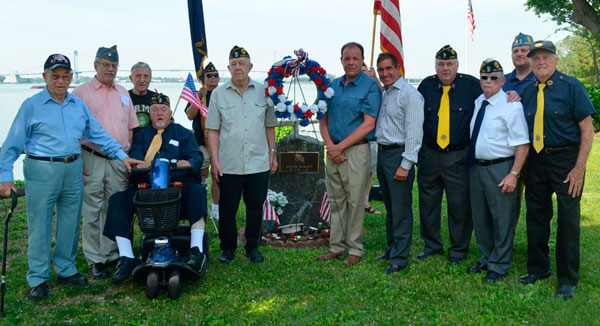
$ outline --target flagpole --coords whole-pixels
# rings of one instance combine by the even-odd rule
[[[370,66],[368,67],[373,67],[374,51],[375,34],[376,30],[376,23],[377,15],[374,11],[373,29],[372,34],[372,44],[371,51]]]
[[[179,97],[172,115],[173,119],[175,116],[175,114],[177,110],[178,106],[179,103],[181,98],[181,94],[183,93],[183,89],[185,88],[185,84],[184,83],[184,87],[183,87]]]
[[[467,19],[466,22],[465,44],[465,60],[466,72],[468,75],[469,71],[469,45],[468,41],[470,28],[469,23],[470,25],[469,19]],[[469,8],[469,4],[468,1],[470,0],[466,0],[466,7]]]

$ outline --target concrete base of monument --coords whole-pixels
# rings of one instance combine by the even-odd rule
[[[320,228],[304,227],[301,231],[288,234],[282,233],[280,229],[269,233],[264,232],[261,241],[261,246],[269,245],[280,248],[318,249],[329,248],[329,228],[321,225]],[[238,236],[238,245],[242,246],[246,241],[244,234],[245,229],[240,229],[240,232]]]

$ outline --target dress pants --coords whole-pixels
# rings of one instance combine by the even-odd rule
[[[578,150],[549,154],[542,152],[538,154],[531,148],[529,158],[526,185],[528,256],[527,268],[529,274],[543,274],[550,270],[549,247],[549,241],[551,230],[551,220],[553,215],[552,194],[556,194],[558,211],[556,249],[556,262],[559,285],[577,285],[579,278],[580,252],[579,240],[580,236],[580,205],[581,195],[574,198],[568,194],[569,183],[563,183],[571,169],[575,166],[578,154]]]
[[[349,254],[363,257],[363,240],[364,202],[364,190],[366,186],[369,174],[370,145],[366,143],[352,146],[343,152],[348,159],[339,165],[327,158],[327,170],[328,178],[327,187],[330,204],[330,251],[339,254],[346,252],[346,244],[349,248]]]
[[[440,232],[442,195],[446,192],[448,219],[448,225],[450,240],[449,256],[453,258],[462,258],[467,254],[473,228],[469,199],[469,175],[466,161],[468,148],[442,152],[437,151],[425,144],[420,148],[417,181],[419,192],[420,232],[425,244],[424,252],[429,253],[443,250],[443,244]]]
[[[246,251],[251,251],[258,248],[261,237],[262,215],[263,204],[266,198],[270,176],[270,171],[244,175],[224,174],[219,179],[218,185],[220,190],[219,209],[219,236],[221,249],[226,250],[235,250],[237,247],[237,231],[236,216],[242,194],[246,209],[246,221],[245,234],[246,242],[245,247]]]
[[[412,238],[413,219],[412,208],[412,191],[414,180],[414,168],[410,169],[407,179],[401,182],[394,180],[395,174],[402,161],[403,157],[404,148],[398,148],[387,150],[379,150],[377,162],[377,175],[382,189],[383,199],[386,209],[386,234],[387,246],[386,251],[389,255],[391,263],[401,266],[406,266],[410,250]]]
[[[479,262],[484,265],[491,271],[505,275],[510,266],[513,250],[513,244],[516,219],[517,189],[507,194],[502,194],[501,189],[498,185],[511,170],[514,160],[510,160],[486,166],[473,165],[470,169],[470,194],[474,229],[477,245],[482,255]]]
[[[103,230],[106,218],[106,214],[110,197],[115,193],[126,190],[128,185],[128,173],[126,168],[122,162],[118,159],[112,160],[99,157],[90,153],[83,149],[81,154],[84,164],[84,168],[90,175],[85,177],[86,183],[84,187],[84,195],[82,211],[83,217],[83,232],[82,236],[83,246],[83,251],[88,264],[99,263],[105,263],[119,259],[116,243],[103,235]]]
[[[34,287],[50,279],[50,264],[52,260],[57,275],[61,277],[68,277],[77,273],[75,261],[78,245],[81,210],[83,191],[82,168],[83,164],[81,159],[68,163],[42,161],[26,158],[24,162],[24,170],[26,198],[28,231],[28,264],[27,281],[30,287]],[[52,235],[52,224],[53,210],[56,205],[56,241],[53,255],[51,257]]]

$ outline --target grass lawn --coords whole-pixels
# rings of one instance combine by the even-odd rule
[[[22,198],[10,226],[6,305],[7,316],[0,324],[15,325],[61,325],[65,324],[98,325],[313,325],[349,324],[354,325],[460,325],[464,324],[483,325],[518,324],[543,325],[600,325],[600,275],[595,273],[600,270],[600,215],[600,160],[600,134],[596,139],[589,161],[581,215],[581,279],[574,299],[566,301],[555,299],[553,294],[557,285],[553,247],[551,251],[553,274],[551,278],[528,286],[518,285],[517,278],[526,272],[526,234],[524,208],[517,230],[513,262],[506,279],[494,285],[484,285],[481,275],[466,275],[466,267],[475,263],[479,255],[473,237],[468,258],[459,266],[450,266],[442,255],[422,262],[415,258],[424,245],[419,235],[418,198],[415,184],[413,212],[415,217],[412,247],[408,269],[396,275],[383,275],[386,264],[376,259],[385,247],[384,216],[369,215],[365,216],[364,261],[353,267],[345,267],[340,261],[317,262],[315,258],[325,250],[261,248],[267,262],[258,265],[252,264],[243,256],[243,249],[238,249],[235,260],[229,265],[218,264],[219,247],[217,235],[210,221],[206,226],[211,238],[211,258],[205,277],[195,280],[184,280],[181,297],[175,301],[169,300],[163,290],[153,302],[146,299],[144,284],[128,281],[115,287],[110,280],[95,281],[90,279],[90,285],[81,289],[56,285],[54,272],[50,284],[50,297],[41,303],[32,303],[27,298],[28,286],[25,279],[27,268],[27,236],[24,203]],[[80,247],[77,262],[80,271],[87,276],[88,269]],[[444,218],[442,235],[448,247],[447,225]],[[376,209],[384,211],[382,202],[371,202]],[[8,200],[0,204],[0,212],[4,213]],[[243,208],[237,216],[242,225]],[[554,231],[550,242],[554,248],[555,238]]]

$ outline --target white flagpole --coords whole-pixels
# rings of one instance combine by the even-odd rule
[[[469,71],[469,33],[470,29],[469,28],[469,23],[470,25],[469,19],[466,19],[466,27],[465,44],[465,60],[466,72],[468,75]],[[466,8],[469,8],[468,0],[466,0]],[[466,14],[465,17],[466,18]]]

